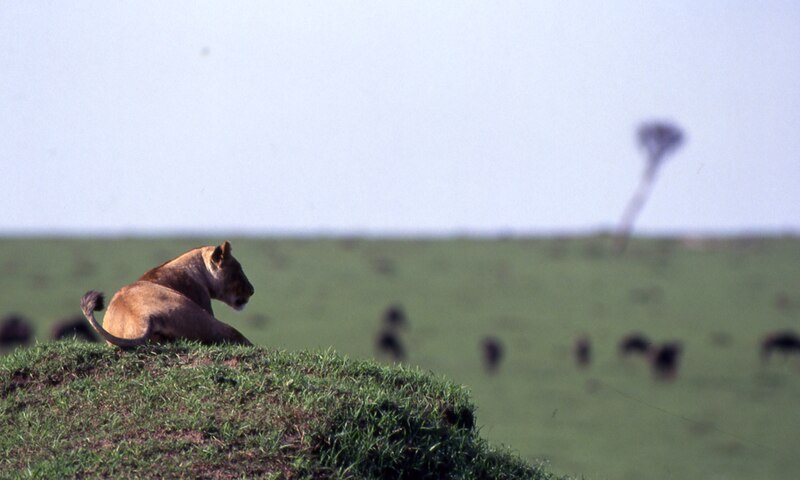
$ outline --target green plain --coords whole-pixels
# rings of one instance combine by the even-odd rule
[[[409,327],[401,334],[409,355],[406,362],[466,386],[477,409],[477,425],[492,444],[505,445],[528,460],[547,460],[552,471],[595,479],[673,478],[790,479],[800,470],[800,459],[795,450],[800,429],[800,364],[797,358],[775,357],[766,365],[759,356],[759,342],[766,333],[780,329],[800,330],[800,239],[790,237],[683,240],[667,238],[634,240],[624,255],[613,254],[609,237],[544,238],[388,240],[349,238],[228,238],[257,292],[245,311],[239,313],[215,302],[216,317],[233,325],[258,345],[293,351],[331,348],[354,359],[375,358],[374,340],[385,308],[400,303],[409,317]],[[222,242],[223,238],[155,239],[6,239],[0,240],[0,314],[18,312],[35,322],[39,342],[48,341],[50,327],[59,319],[79,315],[80,295],[93,288],[109,295],[153,267],[195,246]],[[685,345],[678,375],[672,382],[656,382],[643,361],[620,358],[616,349],[620,336],[639,330],[656,341],[679,340]],[[496,376],[485,373],[478,346],[484,335],[496,335],[506,346],[506,356]],[[578,335],[589,335],[593,349],[592,365],[581,370],[572,359],[572,344]]]

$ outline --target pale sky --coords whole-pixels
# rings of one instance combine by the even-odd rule
[[[679,231],[683,232],[800,231],[800,1],[576,1],[208,2],[0,1],[0,194],[3,204],[0,233],[176,233],[185,232],[318,233],[411,233],[584,231],[615,226],[638,182],[645,160],[633,137],[638,123],[653,119],[669,120],[683,128],[688,140],[663,166],[654,189],[636,224],[639,232]]]

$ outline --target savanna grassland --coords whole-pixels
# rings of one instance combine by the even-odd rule
[[[782,329],[800,330],[800,240],[796,238],[737,238],[721,240],[636,239],[623,256],[614,254],[607,237],[401,240],[331,239],[229,239],[257,292],[244,312],[237,313],[219,303],[214,306],[217,317],[236,326],[257,345],[289,351],[331,348],[356,360],[376,357],[374,341],[387,306],[402,305],[409,323],[399,334],[407,352],[406,363],[444,376],[470,390],[480,435],[529,459],[547,459],[552,470],[594,479],[661,478],[791,479],[800,469],[796,446],[800,424],[800,358],[776,356],[766,363],[760,358],[760,341],[767,332]],[[38,341],[48,341],[50,329],[59,319],[79,315],[79,299],[86,290],[95,289],[111,294],[149,269],[195,246],[221,242],[224,238],[155,239],[21,239],[0,239],[0,314],[19,313],[34,322]],[[673,381],[656,381],[642,358],[621,359],[616,350],[620,337],[638,330],[656,342],[679,340],[684,345],[678,372]],[[485,372],[478,344],[486,335],[496,336],[505,347],[505,355],[495,375]],[[591,338],[592,362],[586,369],[576,366],[571,349],[579,334]]]
[[[474,408],[464,387],[417,369],[345,358],[330,350],[289,352],[257,346],[205,345],[183,341],[162,345],[147,345],[124,351],[99,344],[67,340],[18,349],[0,361],[0,478],[134,478],[138,479],[197,478],[223,480],[254,478],[279,480],[358,479],[570,480],[524,460],[515,454],[489,445],[475,426]]]

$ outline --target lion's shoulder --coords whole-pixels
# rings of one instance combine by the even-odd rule
[[[207,282],[204,277],[206,269],[202,255],[193,253],[201,249],[196,249],[147,271],[136,282],[145,282],[162,286],[178,292],[192,301],[209,313],[213,314]]]

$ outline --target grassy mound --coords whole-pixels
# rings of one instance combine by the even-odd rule
[[[472,404],[463,388],[417,370],[349,360],[329,351],[288,353],[248,347],[207,347],[189,343],[145,347],[127,353],[101,345],[64,342],[38,345],[0,359],[0,452],[0,476],[63,478],[67,477],[138,478],[253,478],[554,478],[551,474],[508,453],[492,449],[478,436]]]

